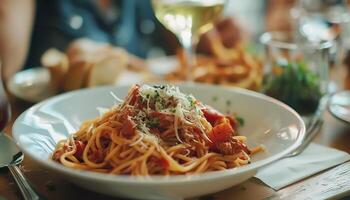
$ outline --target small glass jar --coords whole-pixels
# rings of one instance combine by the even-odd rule
[[[260,37],[260,41],[264,44],[265,50],[264,78],[263,85],[263,93],[275,98],[287,104],[297,111],[300,115],[307,116],[313,114],[318,108],[321,98],[327,93],[329,60],[330,50],[332,46],[332,42],[328,41],[315,43],[300,40],[294,37],[294,34],[287,32],[267,32]]]

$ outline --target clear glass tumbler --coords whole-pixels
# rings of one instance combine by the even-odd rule
[[[289,105],[290,106],[303,116],[309,116],[315,113],[319,106],[320,101],[327,92],[328,80],[329,56],[330,49],[332,46],[332,42],[327,41],[316,43],[315,42],[311,43],[295,38],[294,34],[287,32],[267,32],[260,37],[260,41],[264,44],[265,50],[265,55],[263,92],[268,95],[273,97]]]
[[[291,14],[295,21],[296,34],[311,42],[328,41],[333,41],[332,54],[331,59],[333,68],[329,88],[330,92],[335,92],[341,89],[343,84],[341,79],[334,76],[342,72],[342,68],[344,64],[348,64],[348,60],[350,53],[350,19],[349,0],[298,0],[292,10]]]

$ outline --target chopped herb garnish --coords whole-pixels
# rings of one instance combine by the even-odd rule
[[[153,87],[156,89],[161,89],[162,90],[166,88],[166,86],[164,85],[154,85]]]
[[[213,102],[215,102],[219,99],[218,98],[217,96],[213,96],[212,99]]]
[[[160,95],[158,91],[159,90],[155,90],[155,94],[156,92],[155,97],[156,98],[160,97]]]
[[[158,127],[160,123],[159,119],[157,118],[154,118],[150,119],[150,120],[146,122],[147,127],[152,128]]]
[[[230,106],[231,105],[231,101],[229,100],[227,100],[226,103],[227,106]]]
[[[244,120],[242,117],[236,116],[236,120],[237,120],[240,126],[244,126],[245,121]]]
[[[141,101],[142,99],[142,103],[147,103],[147,102],[149,99],[150,95],[148,94],[144,97],[142,97]]]
[[[187,95],[186,97],[187,99],[190,103],[191,107],[194,107],[195,106],[195,102],[193,97],[191,95]]]

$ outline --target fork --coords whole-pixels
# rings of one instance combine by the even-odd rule
[[[293,157],[298,155],[304,151],[308,146],[317,134],[319,130],[322,126],[323,125],[323,121],[322,116],[324,112],[325,111],[329,96],[327,95],[328,96],[324,96],[320,103],[319,107],[314,115],[310,120],[307,126],[305,133],[306,136],[303,138],[302,143],[301,145],[291,152],[283,157],[284,158]]]
[[[306,130],[306,135],[302,142],[302,144],[293,151],[290,153],[284,156],[283,158],[293,157],[298,155],[304,151],[308,146],[317,134],[323,123],[323,120],[321,119],[316,119],[312,124],[310,123]]]
[[[8,168],[17,184],[23,196],[23,200],[39,200],[40,198],[28,182],[21,171],[18,166],[23,160],[24,157],[23,154],[10,137],[1,132],[0,133],[0,168],[4,167],[8,167]]]

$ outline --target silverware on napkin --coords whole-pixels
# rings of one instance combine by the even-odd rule
[[[323,121],[322,117],[326,107],[329,97],[330,96],[326,95],[320,101],[319,106],[317,110],[313,116],[309,119],[307,124],[306,125],[305,137],[304,138],[301,145],[295,149],[295,150],[288,154],[282,158],[286,158],[296,156],[303,152],[306,148],[311,142],[317,134],[319,130],[322,126],[323,125]]]
[[[8,168],[16,182],[25,200],[37,200],[41,199],[39,197],[29,184],[26,179],[17,165],[21,163],[23,159],[23,154],[11,139],[3,133],[0,132],[0,168],[4,167],[8,167]]]

